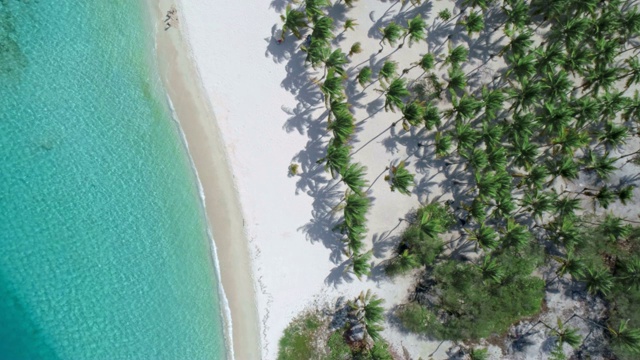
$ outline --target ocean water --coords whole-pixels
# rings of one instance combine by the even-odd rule
[[[216,274],[196,181],[185,148],[172,118],[153,61],[153,41],[142,0],[0,0],[0,359],[221,359],[226,357],[221,306]]]

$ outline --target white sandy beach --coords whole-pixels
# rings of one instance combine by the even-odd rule
[[[159,52],[172,60],[164,64],[171,97],[187,139],[206,197],[206,204],[218,251],[223,285],[230,304],[236,359],[276,359],[278,341],[289,322],[304,309],[315,303],[333,303],[339,296],[354,297],[363,290],[370,289],[385,300],[387,310],[406,301],[412,280],[409,276],[390,281],[377,266],[391,251],[390,238],[401,230],[407,211],[442,194],[436,182],[418,182],[417,194],[410,197],[391,191],[381,175],[387,166],[408,158],[409,169],[426,179],[440,171],[419,160],[417,144],[395,143],[402,126],[385,131],[402,114],[381,111],[358,131],[354,151],[365,145],[354,158],[367,167],[373,205],[369,217],[368,246],[374,250],[374,268],[370,278],[360,280],[343,272],[347,258],[340,252],[337,237],[331,233],[330,209],[336,205],[345,189],[342,184],[336,184],[315,162],[323,156],[328,138],[321,94],[305,74],[303,61],[289,61],[292,57],[303,59],[291,34],[283,44],[278,44],[275,37],[281,27],[280,15],[288,2],[283,0],[210,1],[191,0],[177,3],[179,26],[158,32]],[[336,39],[346,53],[355,41],[361,42],[364,52],[353,56],[350,69],[358,64],[370,65],[375,71],[395,48],[386,45],[383,53],[373,56],[378,50],[377,21],[396,16],[401,6],[393,1],[361,1],[345,15],[359,23],[356,33],[347,32]],[[446,347],[402,332],[388,323],[383,334],[400,353],[405,349],[413,358],[447,358]],[[358,122],[383,105],[373,84],[364,96],[360,97],[361,87],[353,87],[351,98],[363,106],[352,109]],[[391,56],[403,70],[423,54],[439,50],[440,38],[431,49],[426,43],[407,46]],[[404,20],[420,12],[430,25],[438,11],[446,7],[453,11],[453,1],[436,1],[407,12]],[[293,161],[302,165],[301,175],[288,177],[288,167]],[[162,0],[157,14],[162,18],[173,2]],[[417,68],[408,73],[409,79],[418,76],[422,70]],[[180,34],[188,40],[188,46],[179,42]],[[168,67],[182,62],[181,71]],[[482,77],[491,79],[490,66]],[[190,68],[191,57],[197,68]],[[224,172],[228,165],[232,174]],[[175,52],[190,51],[189,55]]]

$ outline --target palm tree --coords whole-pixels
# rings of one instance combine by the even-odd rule
[[[334,180],[338,174],[342,173],[347,166],[349,162],[349,147],[344,145],[338,144],[333,140],[331,140],[327,148],[327,155],[316,162],[319,163],[325,163],[325,169],[330,172]]]
[[[470,241],[475,243],[475,249],[476,253],[479,247],[484,250],[492,250],[496,248],[499,244],[497,238],[497,234],[494,229],[483,224],[481,224],[479,228],[471,233],[469,237]]]
[[[640,258],[636,257],[634,258],[628,259],[621,262],[620,267],[620,273],[618,277],[624,284],[628,286],[628,290],[635,288],[635,290],[640,289]]]
[[[600,267],[598,268],[587,268],[585,273],[584,280],[586,282],[588,293],[595,294],[600,293],[606,296],[610,293],[613,287],[613,278],[607,269]]]
[[[397,62],[388,60],[383,63],[383,65],[378,74],[378,76],[380,80],[385,80],[387,83],[394,76],[395,76],[397,69]]]
[[[325,45],[329,45],[329,41],[333,38],[333,31],[334,27],[333,18],[326,16],[323,16],[315,18],[314,23],[312,34],[312,42],[315,40]],[[309,14],[309,8],[307,8],[307,17],[312,18]],[[316,2],[327,1],[325,0],[306,0],[309,1],[318,1]]]
[[[324,62],[325,64],[325,70],[330,69],[334,69],[336,73],[343,77],[346,77],[346,72],[343,66],[348,63],[346,56],[339,47],[332,52]]]
[[[612,148],[618,147],[626,144],[626,140],[628,136],[628,127],[624,126],[617,126],[614,122],[610,121],[606,121],[603,130],[598,137],[598,141],[606,146],[607,149]]]
[[[285,10],[285,14],[280,16],[284,24],[282,29],[281,40],[284,40],[287,31],[289,30],[299,39],[301,38],[300,29],[307,27],[307,23],[306,21],[305,14],[302,12],[291,8],[290,3]]]
[[[633,191],[636,187],[633,185],[627,185],[617,190],[616,193],[618,197],[618,201],[619,199],[623,205],[627,205],[627,201],[631,200],[633,197]]]
[[[341,179],[354,193],[362,195],[363,193],[363,189],[367,186],[367,182],[365,179],[367,168],[359,163],[354,163],[347,166],[344,170],[341,175]]]
[[[390,260],[386,268],[387,275],[392,275],[405,273],[410,270],[419,267],[420,263],[418,259],[414,254],[410,253],[408,249],[406,249],[398,254]]]
[[[368,211],[370,206],[370,202],[368,198],[362,194],[354,192],[347,195],[345,199],[345,203],[343,211],[344,220],[344,224],[343,228],[347,229],[358,226],[363,226],[366,222],[366,214]]]
[[[529,53],[529,49],[533,43],[533,34],[530,30],[526,30],[521,32],[514,36],[513,37],[513,33],[509,32],[511,40],[498,54],[498,56],[501,56],[508,51],[509,51],[511,55],[519,57],[523,57]]]
[[[451,67],[448,72],[449,78],[449,82],[447,87],[449,90],[452,96],[457,96],[458,92],[462,92],[467,85],[465,73],[458,67]]]
[[[337,145],[346,145],[349,139],[353,135],[355,128],[353,115],[349,111],[346,103],[340,103],[339,109],[333,106],[338,102],[334,101],[332,104],[332,112],[335,116],[334,120],[330,122],[327,128],[333,132],[334,142]]]
[[[474,118],[477,113],[481,110],[483,105],[482,101],[477,100],[473,97],[469,95],[465,94],[458,100],[457,98],[453,98],[452,101],[453,106],[452,113],[456,115],[456,120],[465,120]]]
[[[525,247],[529,242],[531,238],[531,234],[527,227],[519,224],[512,218],[508,218],[504,229],[502,232],[502,238],[501,242],[504,246],[509,247],[513,247],[516,249],[521,249]]]
[[[584,131],[578,131],[572,128],[567,127],[561,130],[559,134],[551,139],[551,143],[555,154],[559,150],[560,153],[569,155],[573,156],[576,149],[582,148],[586,146],[590,143],[591,139],[588,134]]]
[[[564,155],[557,159],[548,162],[547,164],[550,174],[554,176],[552,181],[558,177],[562,177],[566,180],[572,180],[578,177],[579,170],[578,166],[574,161],[573,157]]]
[[[594,70],[586,75],[585,82],[582,86],[583,89],[587,89],[593,86],[593,93],[597,95],[600,89],[609,90],[615,83],[618,79],[619,74],[621,69],[614,67],[596,66]]]
[[[434,144],[436,156],[443,157],[447,155],[450,151],[452,144],[452,136],[448,134],[444,135],[442,132],[437,132],[435,138],[435,144]]]
[[[616,328],[612,328],[611,326],[607,326],[607,327],[612,338],[612,343],[617,346],[618,346],[631,353],[637,354],[640,353],[640,329],[632,329],[627,327],[629,320],[625,320],[620,322],[619,326]]]
[[[409,91],[407,90],[405,80],[401,78],[394,78],[389,85],[385,90],[385,102],[384,107],[386,111],[390,110],[394,112],[396,107],[401,109],[405,106],[402,99],[410,95]]]
[[[437,239],[440,233],[445,233],[446,229],[443,224],[441,219],[434,217],[432,213],[428,211],[424,211],[420,217],[419,228],[422,233],[430,238]]]
[[[529,24],[530,20],[530,14],[529,16],[530,9],[529,5],[523,0],[513,0],[508,2],[509,8],[503,5],[502,9],[507,18],[505,22],[505,29],[508,31],[512,31],[511,26],[513,26],[513,30],[520,30],[524,28]]]
[[[322,9],[331,5],[329,0],[305,0],[305,6],[307,17],[313,21],[311,22],[317,23],[317,19],[325,14],[325,11]]]
[[[546,87],[546,93],[548,98],[553,99],[561,99],[565,98],[567,93],[571,90],[573,86],[573,82],[570,80],[567,72],[561,69],[556,72],[550,71],[545,73],[544,80]]]
[[[581,210],[581,202],[579,198],[566,196],[562,197],[558,196],[554,201],[553,207],[555,214],[562,217],[567,216],[574,216],[575,212]]]
[[[552,329],[552,333],[557,337],[557,343],[561,346],[566,343],[567,344],[574,348],[576,348],[582,343],[582,339],[578,333],[578,329],[575,328],[565,327],[560,318],[557,318],[557,328]]]
[[[409,47],[411,47],[412,43],[420,41],[425,38],[425,33],[426,23],[422,18],[420,14],[417,14],[414,18],[409,20],[407,24],[407,28],[402,42],[399,47],[403,46],[408,36],[409,38]]]
[[[606,185],[604,185],[595,195],[591,195],[594,199],[602,208],[607,209],[609,205],[617,199],[617,194]]]
[[[483,15],[476,11],[472,11],[469,15],[465,16],[460,22],[466,29],[468,36],[472,37],[474,33],[480,33],[484,28],[484,19]]]
[[[372,255],[371,251],[361,254],[353,254],[351,257],[351,270],[356,276],[359,280],[363,275],[369,275],[371,266],[369,262]]]
[[[461,45],[452,48],[450,44],[449,49],[449,55],[445,59],[442,66],[449,64],[453,67],[459,67],[461,63],[467,61],[468,55],[468,49]]]
[[[363,87],[365,87],[365,84],[369,82],[371,80],[372,72],[371,68],[368,66],[364,66],[359,72],[357,78],[358,83]]]
[[[460,152],[460,156],[467,160],[468,166],[472,166],[474,169],[479,170],[484,169],[488,164],[488,160],[486,152],[483,150],[478,148],[474,148],[470,150]]]
[[[469,7],[474,8],[478,7],[482,10],[484,11],[488,9],[488,6],[495,0],[464,0],[460,5],[464,8]]]
[[[348,57],[352,57],[354,54],[358,54],[362,52],[361,42],[355,42],[351,47],[349,53],[348,52]]]
[[[484,104],[485,112],[484,110],[485,117],[489,120],[494,120],[497,116],[498,112],[503,109],[503,104],[506,98],[503,91],[499,89],[494,90],[490,90],[485,86],[483,86],[482,91],[482,100]]]
[[[598,176],[603,180],[607,180],[609,177],[617,168],[614,164],[616,159],[609,158],[607,153],[602,156],[598,155],[590,149],[585,152],[585,170],[595,171]]]
[[[420,102],[413,100],[406,105],[401,109],[403,114],[402,121],[403,119],[403,127],[407,132],[409,129],[409,125],[418,126],[422,122],[424,114],[424,106]]]
[[[347,249],[346,254],[350,257],[356,254],[360,254],[361,250],[364,248],[365,244],[363,240],[365,239],[366,227],[360,224],[349,227],[345,226],[347,225],[343,223],[343,227],[346,231],[346,237],[345,241]]]
[[[545,185],[545,183],[550,174],[546,166],[539,165],[534,165],[529,172],[529,174],[524,177],[522,184],[526,186],[531,190],[541,190]]]
[[[540,99],[542,96],[544,88],[545,88],[543,83],[535,81],[531,81],[525,78],[520,79],[520,88],[517,88],[511,91],[511,100],[514,100],[510,110],[512,110],[517,113],[519,109],[527,109],[534,105],[538,104]]]
[[[435,105],[431,103],[427,103],[424,109],[423,120],[425,124],[425,129],[430,130],[441,125],[441,119],[439,109]]]
[[[537,68],[539,72],[544,73],[551,73],[556,71],[557,67],[564,65],[566,57],[560,44],[556,43],[551,43],[545,47],[543,46],[538,47],[535,51],[536,56],[537,60]]]
[[[551,258],[558,262],[560,265],[556,271],[556,278],[548,282],[551,283],[558,278],[562,278],[564,275],[569,274],[575,279],[582,279],[585,275],[587,267],[585,261],[581,258],[574,255],[573,251],[569,250],[565,257],[556,256],[552,255]]]
[[[394,46],[396,42],[399,38],[403,36],[405,29],[401,26],[394,22],[390,22],[386,27],[379,29],[382,33],[382,38],[379,43],[380,47],[379,53],[383,51],[384,47],[383,43],[385,40],[390,44],[388,45]]]
[[[548,193],[537,191],[533,191],[525,193],[522,199],[521,204],[531,215],[534,218],[542,219],[545,213],[550,212],[553,208],[553,202],[551,198]]]
[[[504,76],[507,78],[512,74],[519,80],[532,78],[537,72],[536,67],[536,59],[534,53],[529,53],[525,55],[520,55],[512,53],[506,56],[506,60],[509,67],[507,71]]]
[[[384,307],[382,306],[384,300],[371,293],[368,289],[367,292],[361,292],[359,296],[354,300],[349,302],[349,305],[352,310],[353,315],[362,323],[365,325],[366,335],[373,342],[380,340],[380,332],[384,328],[380,325],[384,320]]]
[[[343,78],[340,76],[335,76],[336,70],[332,68],[329,68],[326,78],[324,82],[320,87],[321,92],[325,95],[325,102],[328,108],[328,104],[336,100],[339,101],[343,99],[344,95]]]
[[[473,128],[470,124],[461,122],[457,122],[455,126],[454,134],[454,138],[457,142],[457,149],[459,153],[474,148],[474,147],[480,138],[481,135],[475,130]]]
[[[348,17],[345,21],[345,22],[343,25],[343,32],[347,32],[345,31],[350,30],[354,31],[356,26],[358,25],[355,19],[349,18]]]
[[[414,175],[409,172],[405,167],[405,162],[401,161],[398,166],[391,166],[391,174],[386,176],[385,179],[386,181],[390,181],[391,185],[391,191],[397,191],[405,195],[411,195],[411,190],[410,192],[409,187],[414,186]]]
[[[593,25],[592,21],[590,19],[582,17],[566,17],[561,19],[549,30],[548,37],[553,42],[564,42],[566,48],[573,48],[576,43],[582,42],[585,38],[587,33]]]
[[[541,124],[546,135],[556,136],[560,134],[569,126],[573,119],[573,110],[568,105],[560,103],[556,105],[550,102],[545,102],[539,115],[536,119],[540,125]]]
[[[513,158],[513,163],[517,166],[522,167],[529,171],[535,163],[538,157],[539,153],[538,151],[539,145],[529,141],[528,137],[522,137],[514,140],[513,145],[511,149],[511,155]]]
[[[486,255],[488,256],[484,256],[482,261],[478,268],[486,282],[498,284],[502,282],[506,274],[504,268],[490,255]]]
[[[632,230],[631,226],[623,224],[622,219],[615,216],[611,214],[607,214],[604,219],[602,223],[598,226],[597,231],[607,238],[611,241],[617,241],[623,239],[627,237],[631,234]]]

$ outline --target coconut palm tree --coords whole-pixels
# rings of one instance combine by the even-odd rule
[[[355,42],[350,48],[350,50],[348,54],[348,57],[352,57],[354,54],[358,54],[362,52],[361,42]]]
[[[340,101],[345,98],[344,94],[343,79],[341,76],[336,76],[336,70],[332,68],[329,68],[324,82],[320,87],[321,92],[325,95],[325,102],[326,106],[335,100]]]
[[[522,249],[528,244],[531,239],[531,234],[527,227],[517,223],[514,218],[508,218],[506,222],[505,228],[501,231],[502,235],[501,243],[506,247],[513,247],[516,249]]]
[[[386,27],[380,29],[382,34],[382,38],[379,43],[380,47],[379,53],[383,51],[384,47],[384,41],[388,42],[390,46],[395,46],[396,41],[402,37],[406,30],[401,26],[394,22],[390,22]]]
[[[621,262],[619,272],[618,278],[627,286],[629,290],[635,289],[636,290],[640,289],[640,258],[634,257]]]
[[[558,177],[562,177],[566,180],[572,180],[578,177],[579,170],[578,166],[572,156],[564,155],[559,158],[552,160],[547,163],[547,168],[553,177],[552,181]]]
[[[480,170],[485,168],[488,164],[488,160],[486,152],[483,150],[478,148],[474,148],[466,151],[461,151],[460,154],[461,157],[467,160],[467,167],[472,166],[476,170]]]
[[[292,8],[290,4],[285,8],[285,14],[280,16],[284,24],[282,29],[281,40],[284,40],[286,35],[287,31],[291,31],[299,40],[301,37],[300,29],[307,27],[306,17],[304,13]]]
[[[346,231],[346,238],[344,241],[347,247],[346,254],[350,257],[356,254],[360,254],[365,245],[364,240],[365,239],[366,227],[363,225],[355,225],[347,228],[345,223],[344,227]]]
[[[365,178],[367,169],[366,167],[358,163],[353,163],[346,167],[341,174],[341,179],[349,188],[354,193],[362,195],[363,193],[363,189],[367,186],[367,182]]]
[[[598,268],[587,268],[585,273],[584,280],[586,283],[588,292],[592,294],[600,293],[606,296],[610,293],[613,287],[613,278],[607,269],[600,267]]]
[[[449,134],[444,134],[441,132],[437,132],[435,138],[435,144],[434,142],[435,152],[437,157],[443,157],[447,155],[450,151],[452,144],[452,136]]]
[[[561,69],[560,69],[555,72],[551,71],[545,72],[544,75],[543,80],[546,86],[546,94],[548,98],[553,99],[562,99],[566,98],[567,93],[573,88],[573,82],[569,78],[569,76],[567,72]]]
[[[465,16],[459,23],[464,26],[469,36],[472,37],[474,33],[480,33],[484,28],[484,18],[482,14],[476,11],[472,11],[469,15]]]
[[[411,270],[420,266],[420,263],[418,259],[415,254],[410,253],[408,249],[406,249],[399,253],[394,257],[390,259],[386,269],[388,275],[401,274]]]
[[[613,344],[622,348],[627,351],[631,353],[636,354],[640,353],[640,329],[632,329],[627,326],[629,320],[624,320],[615,328],[607,326]]]
[[[459,153],[473,149],[481,136],[469,123],[465,123],[460,121],[456,123],[453,134],[453,136],[457,143],[457,149]]]
[[[522,79],[529,79],[533,77],[537,72],[536,67],[536,59],[534,53],[529,53],[525,55],[519,55],[512,53],[507,55],[505,59],[509,67],[504,76],[507,78],[511,75],[515,75],[518,80],[522,82]]]
[[[340,103],[346,105],[341,105],[340,109],[333,108],[333,106],[337,101],[332,102],[332,112],[334,115],[334,120],[330,122],[327,128],[333,133],[334,139],[334,143],[337,145],[346,145],[350,137],[353,135],[355,128],[353,115],[349,112],[348,108],[345,103]]]
[[[388,60],[383,63],[383,65],[378,74],[378,78],[387,82],[389,82],[392,77],[394,77],[397,71],[397,62]]]
[[[561,103],[557,104],[550,102],[544,103],[539,115],[536,119],[543,129],[545,134],[553,136],[558,136],[570,125],[573,120],[573,111],[569,105]]]
[[[596,96],[601,88],[607,91],[613,86],[618,79],[621,69],[616,67],[596,66],[594,70],[586,75],[585,82],[582,86],[583,90],[584,89],[592,88],[593,92]]]
[[[351,271],[355,274],[358,279],[365,275],[369,275],[371,266],[370,262],[372,255],[371,251],[360,254],[353,254],[350,259],[351,260],[350,267]]]
[[[585,262],[582,258],[575,256],[572,250],[569,250],[566,255],[566,257],[551,255],[552,259],[559,263],[560,265],[556,271],[556,278],[548,282],[551,283],[557,279],[565,276],[563,275],[569,274],[575,279],[582,279],[585,275],[587,267]]]
[[[483,86],[482,91],[482,96],[481,96],[484,106],[484,114],[487,120],[492,120],[496,119],[498,112],[502,110],[504,102],[506,99],[505,95],[503,91],[499,89],[494,90],[490,90],[485,86]]]
[[[453,67],[459,67],[461,63],[466,62],[468,57],[468,49],[461,45],[454,47],[451,46],[451,43],[449,43],[449,53],[444,62],[442,66],[449,64]]]
[[[513,0],[507,2],[509,3],[502,7],[503,12],[506,16],[506,20],[504,26],[507,31],[517,30],[521,30],[527,26],[530,22],[530,6],[523,0]],[[510,7],[505,6],[507,5]]]
[[[519,57],[523,57],[528,54],[529,54],[529,50],[533,43],[533,33],[527,29],[516,34],[511,32],[507,32],[510,38],[509,43],[503,47],[501,51],[497,55],[501,56],[507,52],[508,52],[513,56]]]
[[[402,99],[410,95],[410,94],[406,87],[406,81],[401,78],[394,78],[385,90],[385,102],[384,107],[386,111],[390,110],[394,112],[396,107],[401,109],[405,106]]]
[[[591,139],[587,133],[583,131],[578,131],[572,128],[567,128],[561,129],[561,132],[551,139],[552,147],[554,151],[554,154],[558,152],[565,154],[571,155],[573,156],[576,149],[584,148],[586,146],[590,143]]]
[[[465,8],[468,7],[474,8],[478,7],[479,8],[483,11],[487,10],[490,4],[491,5],[492,4],[494,0],[465,0],[461,3],[461,7]]]
[[[364,66],[359,72],[357,78],[358,83],[364,88],[366,83],[370,82],[372,75],[372,71],[370,67],[368,66]]]
[[[521,205],[526,211],[530,213],[533,218],[542,219],[546,213],[552,212],[553,206],[553,202],[552,198],[548,193],[539,191],[534,191],[530,192],[526,192],[523,197],[521,201]]]
[[[546,166],[538,165],[534,165],[529,172],[529,174],[524,177],[522,184],[526,186],[531,190],[540,190],[544,187],[548,177],[551,176]]]
[[[593,171],[603,180],[607,180],[609,177],[617,168],[614,164],[616,159],[609,158],[608,153],[606,153],[603,155],[598,155],[590,149],[588,149],[585,154],[585,158],[584,160],[585,166],[584,170]]]
[[[424,111],[424,107],[419,101],[413,100],[401,108],[403,116],[401,120],[403,120],[403,127],[407,132],[409,129],[409,125],[413,126],[417,126],[423,121]]]
[[[532,136],[534,132],[538,129],[539,125],[535,120],[534,114],[530,113],[522,114],[524,113],[514,113],[511,119],[506,121],[504,127],[506,131],[506,134],[511,141],[521,138],[528,138]]]
[[[509,90],[511,96],[509,100],[514,100],[510,109],[517,113],[520,109],[528,109],[534,105],[540,104],[538,103],[543,94],[545,87],[543,83],[536,81],[531,81],[525,78],[520,79],[520,86],[521,87]]]
[[[537,62],[537,70],[541,73],[551,73],[555,72],[558,67],[564,65],[566,57],[561,45],[557,43],[551,43],[546,46],[542,46],[538,47],[535,51]],[[526,46],[527,49],[529,46]]]
[[[325,8],[332,5],[329,0],[305,0],[305,7],[306,13],[308,18],[312,20],[312,22],[317,23],[318,18],[323,16],[325,13],[324,7]]]
[[[555,198],[553,205],[554,213],[560,217],[569,216],[573,216],[577,211],[581,210],[581,202],[579,198],[566,196],[563,197],[559,196]]]
[[[376,341],[380,339],[380,332],[383,329],[380,323],[384,322],[384,307],[382,306],[384,300],[371,293],[368,289],[367,292],[361,292],[359,296],[349,303],[352,313],[361,323],[365,325],[365,329],[368,337],[371,341]]]
[[[472,231],[469,237],[469,241],[475,243],[475,249],[476,253],[479,247],[484,250],[493,250],[497,248],[499,244],[497,238],[497,234],[493,228],[489,227],[482,223],[477,230]]]
[[[370,202],[367,197],[360,193],[353,192],[348,194],[345,199],[345,203],[343,211],[344,220],[344,224],[343,228],[347,229],[358,226],[363,226],[366,222],[366,214],[368,211],[370,206]]]
[[[566,343],[567,344],[574,348],[576,348],[582,343],[582,339],[578,333],[578,329],[569,327],[565,327],[565,324],[557,317],[557,327],[551,331],[556,337],[556,341],[559,346],[561,346]]]
[[[311,35],[312,39],[312,44],[314,40],[324,45],[329,45],[330,40],[334,37],[333,34],[334,27],[333,18],[326,16],[322,16],[315,18],[312,33]],[[308,7],[307,10],[307,15],[309,19],[313,17],[309,16]],[[327,1],[325,0],[306,0],[309,1]]]
[[[513,145],[511,149],[510,154],[513,158],[513,163],[517,166],[522,167],[529,171],[535,163],[538,157],[539,153],[538,151],[539,145],[529,141],[528,137],[520,137],[514,140]]]
[[[629,185],[622,187],[616,191],[617,197],[618,195],[618,199],[623,205],[627,205],[627,201],[631,200],[633,197],[633,191],[636,187],[633,185]]]
[[[347,18],[344,23],[343,26],[343,32],[347,32],[345,31],[350,30],[354,31],[356,26],[358,25],[355,19],[349,18]]]
[[[547,35],[551,42],[562,42],[567,49],[572,48],[578,43],[584,41],[589,30],[593,27],[593,23],[591,19],[583,17],[563,17],[550,29]]]
[[[409,20],[407,24],[407,28],[402,42],[399,46],[400,48],[404,45],[408,36],[409,39],[409,47],[411,47],[412,43],[424,40],[425,36],[425,32],[426,24],[422,18],[420,13],[413,18]]]
[[[497,260],[490,255],[487,255],[483,257],[481,264],[477,266],[480,271],[485,282],[490,283],[498,284],[502,282],[506,275],[505,270],[501,264],[497,262]]]
[[[346,77],[346,72],[343,66],[348,63],[346,56],[339,47],[332,52],[330,54],[324,62],[325,66],[325,71],[328,69],[334,69],[336,73],[343,77]]]
[[[564,69],[570,72],[574,75],[577,73],[582,76],[586,74],[591,70],[591,66],[593,63],[594,54],[589,47],[584,46],[582,47],[576,47],[571,49],[567,49],[566,55],[562,63]]]
[[[411,195],[410,187],[414,186],[414,175],[409,172],[405,167],[405,162],[401,161],[398,166],[391,166],[391,174],[386,176],[385,179],[386,181],[390,181],[391,185],[391,191],[397,191],[405,195]]]
[[[429,130],[434,129],[432,128],[441,126],[441,118],[439,110],[433,103],[426,103],[424,110],[423,119],[426,129]]]
[[[456,120],[466,120],[474,118],[478,113],[482,109],[483,105],[482,101],[476,99],[470,95],[464,94],[460,99],[454,98],[452,99],[453,109],[449,111],[456,116]]]
[[[627,238],[631,234],[632,230],[631,226],[622,222],[622,219],[615,216],[611,214],[607,214],[601,224],[597,227],[597,231],[607,238],[611,241],[618,241],[622,239]]]
[[[330,172],[334,180],[337,176],[337,175],[343,172],[348,165],[349,161],[349,147],[344,145],[338,144],[333,140],[331,140],[327,148],[327,152],[326,156],[318,160],[317,163],[325,163],[325,169]]]

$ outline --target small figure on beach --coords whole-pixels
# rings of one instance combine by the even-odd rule
[[[312,39],[311,35],[307,35],[306,39],[305,40],[305,45],[308,46],[310,45]]]
[[[281,44],[283,42],[283,38],[278,38],[277,40],[277,44]]]

